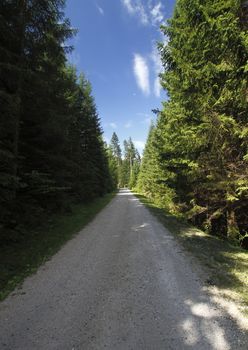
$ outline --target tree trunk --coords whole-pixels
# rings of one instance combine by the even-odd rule
[[[235,212],[231,207],[227,212],[227,230],[228,238],[234,239],[238,239],[239,235],[239,229],[236,221]]]
[[[15,199],[18,186],[18,179],[17,181],[18,173],[18,167],[19,149],[20,127],[22,108],[22,97],[23,81],[24,59],[24,53],[25,31],[25,22],[26,4],[26,0],[20,0],[19,4],[20,12],[20,20],[19,31],[20,35],[19,58],[19,73],[17,85],[16,95],[16,99],[17,105],[15,117],[15,126],[13,144],[14,164],[13,168],[13,172],[15,183],[13,190],[13,199]]]

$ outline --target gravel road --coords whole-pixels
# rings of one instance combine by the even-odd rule
[[[0,348],[4,350],[56,350],[79,350],[98,349],[121,350],[204,349],[247,349],[247,334],[238,329],[237,324],[221,309],[215,305],[204,289],[201,274],[195,270],[193,261],[182,249],[173,237],[128,190],[121,190],[108,206],[86,227],[70,241],[49,261],[42,266],[36,274],[26,279],[21,290],[16,291],[0,304]]]

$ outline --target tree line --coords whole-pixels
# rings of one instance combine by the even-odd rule
[[[112,177],[112,181],[116,188],[120,188],[127,187],[132,189],[136,186],[139,172],[140,169],[141,157],[132,140],[131,137],[123,142],[123,152],[121,148],[119,139],[116,133],[114,132],[108,146],[108,155],[110,172]]]
[[[161,75],[161,83],[168,95],[155,124],[151,126],[142,160],[131,138],[124,141],[122,153],[118,137],[115,132],[108,147],[103,141],[100,121],[89,81],[67,62],[66,55],[72,48],[65,45],[75,33],[63,12],[65,0],[1,0],[0,5],[0,225],[1,236],[5,242],[11,239],[13,232],[25,233],[25,227],[35,225],[52,213],[60,211],[69,211],[72,203],[89,201],[117,187],[136,188],[173,213],[181,213],[198,226],[213,234],[237,240],[247,247],[248,213],[248,90],[247,86],[248,64],[248,39],[247,30],[248,10],[247,1],[235,0],[177,0],[173,18],[161,29],[165,39],[159,46],[164,71]]]
[[[235,0],[211,0],[207,1],[191,0],[177,0],[173,17],[165,25],[161,27],[165,40],[158,45],[164,69],[161,75],[161,84],[168,94],[168,99],[163,104],[163,108],[158,114],[157,122],[151,127],[145,149],[138,181],[138,189],[172,212],[181,213],[198,226],[213,234],[239,241],[243,246],[248,247],[248,135],[248,37],[247,33],[248,9],[247,1]]]
[[[39,223],[44,216],[55,212],[69,210],[70,203],[87,202],[115,188],[109,169],[107,151],[102,138],[102,131],[90,84],[83,74],[78,75],[74,67],[68,64],[66,57],[71,48],[65,44],[75,33],[63,12],[65,0],[17,0],[13,1],[1,0],[0,5],[0,167],[0,223],[1,237],[9,241],[13,232],[22,232],[26,226]]]

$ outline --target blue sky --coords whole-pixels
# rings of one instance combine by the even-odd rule
[[[165,40],[159,29],[160,24],[165,22],[173,14],[174,0],[67,0],[65,15],[70,19],[72,27],[77,28],[79,32],[72,41],[75,50],[68,57],[70,62],[77,66],[78,72],[83,72],[90,81],[104,133],[104,138],[108,143],[113,132],[117,133],[121,143],[130,136],[141,153],[145,143],[151,120],[155,117],[150,110],[161,107],[161,101],[165,100],[166,94],[160,88],[157,76],[162,67],[156,48],[156,42]]]

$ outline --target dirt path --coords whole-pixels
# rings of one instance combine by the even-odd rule
[[[23,288],[0,304],[0,349],[7,350],[43,350],[57,349],[62,350],[95,349],[125,350],[198,349],[247,349],[245,342],[248,336],[240,331],[234,321],[214,304],[203,290],[203,283],[193,267],[192,261],[183,253],[182,249],[170,234],[129,191],[122,190],[104,210],[78,235],[64,246],[52,259],[39,269],[38,273],[26,279]]]

